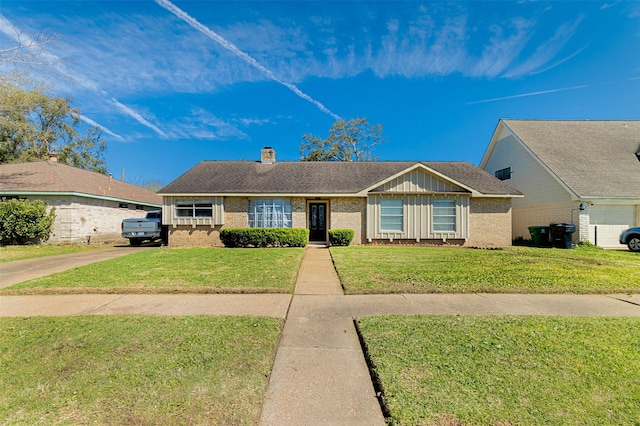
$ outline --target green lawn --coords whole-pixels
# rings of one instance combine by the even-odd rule
[[[293,290],[304,249],[300,248],[229,249],[217,248],[199,248],[179,249],[159,248],[131,254],[123,257],[92,264],[34,280],[18,284],[1,291],[1,294],[51,294],[80,293],[289,293]]]
[[[97,244],[89,245],[53,245],[41,244],[43,245],[0,246],[0,263],[31,258],[74,253],[92,250],[97,250],[111,247]]]
[[[354,247],[332,247],[331,252],[338,274],[347,294],[388,293],[459,293],[482,292],[518,293],[640,293],[640,254],[628,252],[603,250],[590,248],[560,249],[522,248],[516,247],[503,250],[385,246],[358,246]]]
[[[360,317],[357,324],[367,348],[368,356],[381,386],[391,425],[639,425],[640,418],[640,318],[418,316]]]
[[[164,425],[209,424],[257,424],[282,322],[275,319],[240,317],[206,317],[85,316],[81,317],[48,317],[0,319],[0,417],[2,424],[40,425],[61,424]]]

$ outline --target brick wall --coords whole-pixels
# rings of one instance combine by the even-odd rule
[[[353,229],[355,234],[351,245],[360,245],[365,243],[366,233],[366,198],[334,198],[330,200],[330,220],[329,229]]]
[[[145,210],[136,210],[134,203],[128,204],[127,208],[119,208],[120,202],[82,197],[60,195],[60,196],[27,197],[31,201],[38,199],[43,201],[55,209],[56,215],[51,236],[47,242],[52,243],[87,243],[87,236],[91,236],[91,242],[112,242],[125,244],[129,242],[120,236],[122,220],[128,218],[143,217],[147,214]],[[146,210],[155,209],[147,206]]]
[[[169,246],[188,247],[206,247],[210,246],[217,247],[223,246],[220,240],[220,232],[221,226],[216,226],[213,228],[210,226],[199,226],[195,227],[189,226],[178,226],[174,228],[169,226]]]
[[[473,247],[504,247],[512,245],[512,232],[511,199],[507,198],[472,198],[470,204],[469,227],[469,237],[467,245]]]
[[[174,246],[192,247],[199,246],[223,246],[219,234],[221,229],[230,228],[246,228],[248,225],[248,209],[249,201],[248,197],[225,197],[224,202],[224,225],[212,228],[209,226],[185,226],[169,227],[169,245]],[[306,228],[306,204],[304,198],[297,197],[291,199],[292,209],[292,227],[297,228]]]

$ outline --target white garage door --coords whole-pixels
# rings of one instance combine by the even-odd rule
[[[631,227],[635,226],[635,206],[596,205],[590,207],[590,223],[589,238],[591,242],[601,247],[614,248],[623,248],[624,246],[620,245],[618,239],[621,232]]]

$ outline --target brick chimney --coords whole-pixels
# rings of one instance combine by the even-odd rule
[[[264,164],[271,164],[275,163],[276,160],[275,155],[275,150],[272,149],[272,147],[266,146],[261,151],[261,163]]]
[[[51,151],[48,155],[49,161],[58,163],[58,157],[56,153],[51,153]]]

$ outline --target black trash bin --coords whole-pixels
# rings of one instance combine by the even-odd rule
[[[551,239],[553,246],[559,248],[568,249],[572,248],[572,235],[576,230],[576,225],[571,223],[558,223],[554,224],[550,224],[550,229]]]
[[[546,247],[550,246],[550,241],[549,234],[550,230],[549,226],[529,226],[528,228],[532,237],[532,242],[535,247]]]

